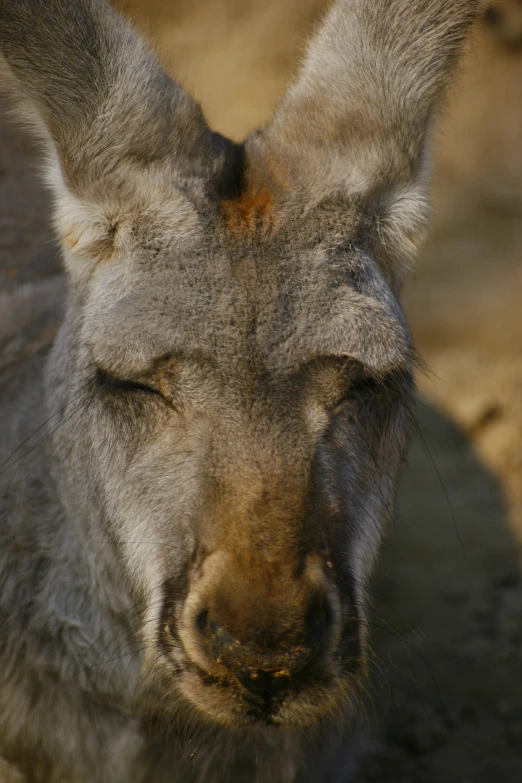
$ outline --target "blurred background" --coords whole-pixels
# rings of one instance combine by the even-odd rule
[[[353,739],[360,756],[359,783],[522,783],[522,586],[518,570],[522,527],[522,0],[492,3],[477,30],[434,136],[434,227],[404,290],[404,303],[418,348],[429,369],[419,377],[418,428],[400,495],[396,522],[388,538],[374,588],[372,702]],[[212,127],[238,140],[266,121],[298,64],[303,42],[328,4],[325,0],[122,0],[118,4],[153,41],[166,67],[200,100]],[[36,176],[38,160],[30,143],[2,112],[0,124],[0,291],[27,282],[59,272],[58,254],[49,230],[49,201]]]

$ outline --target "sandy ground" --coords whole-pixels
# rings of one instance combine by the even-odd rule
[[[404,300],[418,347],[430,370],[419,378],[420,399],[417,433],[399,498],[396,523],[389,536],[375,584],[373,630],[375,648],[373,705],[355,743],[361,752],[359,783],[520,783],[522,779],[522,584],[519,574],[519,549],[522,537],[522,52],[517,44],[522,14],[519,0],[506,0],[506,14],[478,32],[435,139],[434,230],[406,287]],[[166,65],[196,93],[215,128],[238,138],[267,119],[297,61],[301,41],[325,4],[318,0],[121,0],[156,42]],[[48,199],[37,181],[34,151],[21,132],[0,120],[0,291],[58,271],[57,251],[48,229]]]

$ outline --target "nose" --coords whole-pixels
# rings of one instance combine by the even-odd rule
[[[303,675],[321,655],[327,645],[331,630],[333,613],[327,594],[318,591],[302,606],[286,607],[284,618],[275,614],[274,605],[265,608],[252,599],[253,612],[249,618],[235,616],[230,607],[222,602],[200,612],[196,620],[197,630],[201,644],[213,660],[225,666],[255,698],[266,701],[295,682],[295,678]]]

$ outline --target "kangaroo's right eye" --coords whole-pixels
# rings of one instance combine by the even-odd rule
[[[121,393],[134,393],[149,394],[163,397],[160,391],[152,386],[138,381],[120,378],[111,374],[99,368],[96,371],[95,382],[98,387],[108,392]]]

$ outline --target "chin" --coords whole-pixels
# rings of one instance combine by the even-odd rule
[[[189,667],[177,678],[176,689],[187,708],[199,722],[231,729],[272,727],[278,729],[304,729],[316,726],[329,719],[343,720],[353,714],[359,691],[366,675],[366,665],[362,661],[355,671],[343,675],[325,675],[322,680],[302,686],[288,682],[283,685],[277,695],[267,699],[261,693],[252,695],[251,690],[247,691],[231,679],[217,679],[193,667]]]

